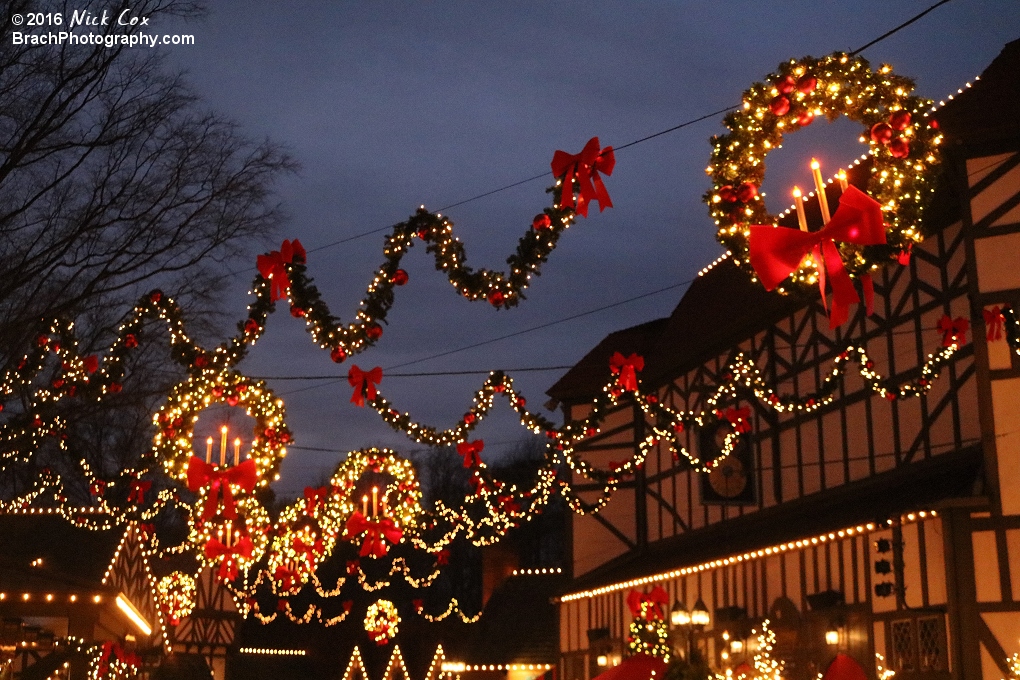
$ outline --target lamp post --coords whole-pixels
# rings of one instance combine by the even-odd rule
[[[682,631],[688,642],[687,657],[688,664],[690,662],[690,635],[689,628],[691,624],[691,619],[690,614],[683,603],[677,599],[670,610],[669,617],[671,626],[674,632]],[[674,649],[680,646],[674,642]]]
[[[682,602],[676,600],[670,611],[670,622],[674,628],[682,629],[685,633],[687,638],[687,660],[689,664],[694,664],[695,640],[695,633],[701,631],[710,621],[710,613],[700,596],[692,610],[688,611]]]
[[[693,657],[694,649],[694,633],[700,633],[710,622],[710,614],[703,600],[699,597],[690,613],[691,626],[693,629],[691,636],[691,654]]]

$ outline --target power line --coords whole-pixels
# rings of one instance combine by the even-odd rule
[[[399,373],[387,373],[385,378],[410,377],[423,377],[465,375],[487,375],[495,371],[500,371],[504,373],[536,372],[569,369],[573,365],[563,365],[561,366],[529,367],[500,369],[487,369],[452,371],[417,372]],[[265,380],[335,380],[341,377],[334,374],[329,375],[291,376],[250,376],[254,379]]]

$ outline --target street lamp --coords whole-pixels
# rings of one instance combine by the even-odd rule
[[[699,597],[693,609],[690,614],[691,623],[699,630],[710,623],[710,614],[703,600]]]
[[[691,617],[684,604],[677,599],[670,611],[670,621],[673,626],[681,626],[685,627],[691,625]]]

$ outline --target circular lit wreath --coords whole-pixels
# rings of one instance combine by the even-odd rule
[[[171,626],[178,626],[180,621],[192,613],[196,605],[197,585],[193,576],[175,570],[170,574],[163,577],[158,581],[156,588],[159,603]]]
[[[921,228],[924,205],[934,188],[933,168],[940,160],[938,148],[942,138],[935,122],[924,115],[931,102],[912,95],[913,81],[894,74],[886,64],[874,72],[865,59],[838,52],[820,59],[808,58],[784,63],[762,83],[756,83],[743,94],[742,109],[727,115],[724,122],[731,132],[714,138],[711,160],[708,170],[714,188],[704,196],[718,228],[717,239],[735,255],[735,261],[755,277],[747,257],[750,225],[776,225],[779,217],[769,214],[759,190],[765,175],[765,156],[781,146],[784,135],[809,125],[816,116],[825,116],[831,121],[842,115],[865,126],[861,141],[869,145],[873,165],[867,191],[881,206],[886,228],[886,246],[862,246],[840,242],[839,249],[844,265],[851,276],[862,274],[924,239]],[[790,278],[801,285],[819,280],[814,258],[805,258]]]
[[[355,490],[359,481],[366,472],[374,472],[390,476],[394,480],[381,489],[379,499],[386,508],[386,514],[405,534],[415,528],[423,510],[420,505],[421,493],[413,465],[390,450],[373,448],[351,452],[348,457],[339,467],[330,482],[332,488],[336,490],[335,502],[330,502],[325,513],[339,523],[346,521],[361,508],[362,499],[356,497]]]
[[[153,417],[158,429],[154,438],[153,451],[163,463],[167,474],[183,481],[187,480],[189,460],[195,455],[193,444],[193,425],[201,411],[214,404],[222,403],[231,406],[240,406],[258,423],[249,456],[254,462],[259,486],[263,487],[278,477],[277,471],[282,460],[286,455],[286,444],[290,442],[290,434],[284,421],[285,409],[283,401],[275,397],[263,382],[251,380],[235,372],[222,372],[210,375],[206,373],[192,377],[174,387],[167,402]]]
[[[364,623],[364,628],[374,642],[378,645],[386,645],[397,633],[400,619],[396,608],[393,603],[387,600],[380,599],[368,607]]]

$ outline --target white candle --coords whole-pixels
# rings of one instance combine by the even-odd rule
[[[226,425],[221,428],[221,434],[220,459],[219,464],[221,467],[225,465],[226,459],[226,454],[228,443],[228,435],[227,437],[228,429]]]
[[[841,169],[837,176],[841,190],[841,192],[845,192],[848,187],[847,176],[845,170]]]
[[[362,499],[362,514],[367,517],[368,515],[368,495],[364,495]]]
[[[210,465],[211,461],[213,444],[213,439],[210,435],[207,440],[206,463]]]
[[[234,440],[234,457],[233,462],[234,466],[238,465],[240,461],[240,453],[241,441],[239,437]]]
[[[228,521],[226,529],[226,541],[225,545],[228,547],[232,547],[232,521]]]
[[[372,487],[372,515],[373,517],[377,516],[378,512],[378,487]]]
[[[822,216],[823,224],[827,224],[830,219],[830,215],[825,190],[825,186],[820,169],[820,165],[817,159],[811,159],[811,166],[812,172]]]
[[[800,231],[808,232],[808,226],[807,224],[802,192],[798,187],[794,186],[793,192]]]

